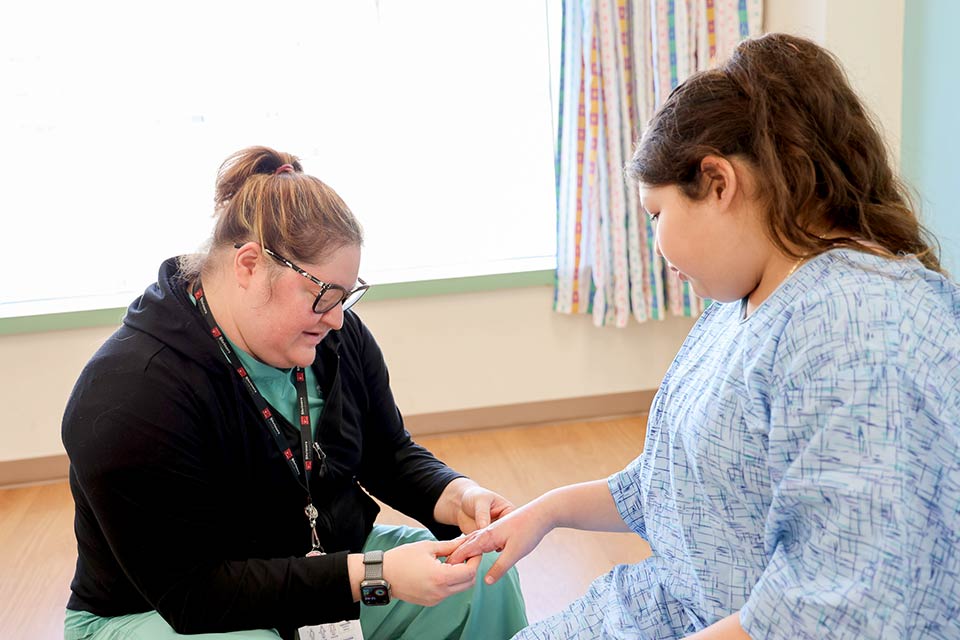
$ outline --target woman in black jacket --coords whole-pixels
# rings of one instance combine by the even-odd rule
[[[305,627],[361,618],[365,638],[506,638],[527,624],[516,574],[502,586],[473,589],[480,559],[453,566],[437,561],[454,550],[458,542],[441,542],[486,525],[514,509],[512,503],[452,470],[409,438],[393,398],[382,354],[371,333],[350,309],[368,287],[358,276],[362,232],[355,218],[335,192],[319,180],[303,173],[297,158],[260,146],[235,153],[221,167],[216,187],[217,224],[207,253],[165,261],[156,283],[131,304],[119,330],[99,349],[81,374],[65,410],[62,438],[70,458],[79,554],[66,621],[66,638],[176,638],[177,634],[224,633],[231,638],[309,637]],[[374,525],[378,508],[367,492],[423,523],[431,531]]]

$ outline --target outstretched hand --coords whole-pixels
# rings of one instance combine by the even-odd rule
[[[512,512],[486,527],[472,532],[463,539],[458,539],[453,542],[463,542],[447,558],[448,565],[468,562],[486,552],[501,551],[500,556],[491,567],[485,577],[486,584],[493,584],[522,558],[532,551],[552,528],[552,524],[538,512],[534,504],[529,504]]]

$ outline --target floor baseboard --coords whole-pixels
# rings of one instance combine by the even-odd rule
[[[0,488],[8,488],[18,485],[34,484],[58,480],[63,480],[67,478],[69,469],[69,462],[66,454],[5,461],[0,461]]]
[[[405,426],[412,435],[417,436],[546,423],[596,419],[627,415],[635,415],[647,413],[656,390],[639,391],[505,405],[405,416]]]
[[[589,420],[647,413],[655,393],[654,389],[639,391],[505,405],[405,416],[405,427],[414,436],[435,435],[476,430],[559,422]],[[0,461],[0,488],[62,480],[68,478],[69,462],[65,454],[24,459]]]

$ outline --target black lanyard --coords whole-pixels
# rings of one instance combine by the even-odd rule
[[[192,292],[198,307],[208,326],[211,336],[217,343],[227,362],[238,374],[295,478],[299,485],[307,491],[307,502],[304,512],[310,524],[312,550],[306,555],[319,555],[323,553],[315,527],[318,513],[312,502],[309,479],[313,466],[313,454],[315,449],[320,464],[318,475],[323,476],[325,469],[325,455],[320,447],[312,439],[305,371],[303,367],[296,367],[294,371],[296,384],[300,419],[299,423],[304,471],[302,475],[290,446],[280,430],[279,425],[268,404],[236,356],[232,348],[216,322],[204,296],[202,285],[199,281]]]

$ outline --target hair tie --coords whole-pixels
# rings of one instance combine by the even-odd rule
[[[286,163],[278,167],[275,171],[275,175],[286,172],[294,172],[294,168],[292,164]]]

